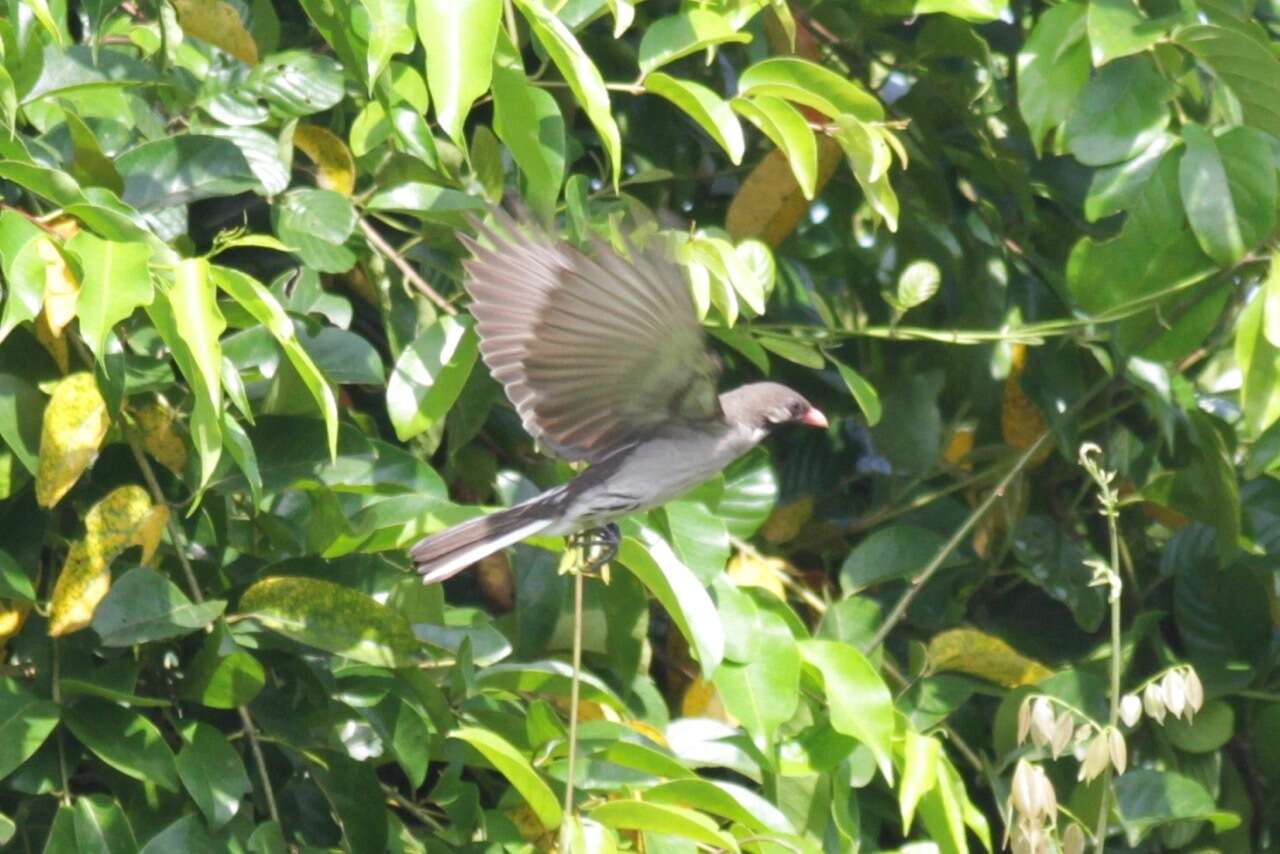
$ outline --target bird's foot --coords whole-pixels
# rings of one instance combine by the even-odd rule
[[[584,562],[579,571],[592,574],[604,567],[616,557],[621,539],[620,531],[616,523],[610,523],[584,531],[574,537],[575,543],[582,551]]]

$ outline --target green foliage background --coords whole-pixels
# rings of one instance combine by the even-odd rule
[[[996,848],[1028,795],[1011,789],[1019,759],[1043,767],[1061,806],[1037,851],[1084,839],[1106,850],[1264,851],[1274,844],[1280,776],[1276,550],[1280,550],[1280,260],[1275,260],[1280,111],[1280,10],[1273,0],[885,0],[568,0],[158,1],[5,0],[0,6],[0,610],[0,842],[18,851],[612,851],[963,851]],[[733,382],[768,375],[798,387],[832,418],[829,432],[785,435],[681,501],[629,522],[609,577],[585,580],[574,810],[565,814],[574,579],[560,572],[560,541],[529,543],[442,588],[419,585],[404,552],[418,536],[571,475],[536,452],[477,358],[460,278],[459,227],[510,194],[574,241],[660,237],[677,252]],[[1078,783],[1079,757],[1018,737],[1019,708],[1031,693],[1051,696],[1082,734],[1121,732],[1128,766]],[[1197,715],[1121,722],[1108,674],[1114,661],[1126,693],[1193,664],[1205,696]],[[1096,441],[1121,499],[1114,542],[1077,453]],[[1099,561],[1124,585],[1115,612],[1088,561]]]

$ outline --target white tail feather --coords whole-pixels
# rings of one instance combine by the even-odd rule
[[[451,553],[437,561],[421,564],[416,568],[423,575],[423,584],[431,584],[444,581],[485,557],[540,532],[550,526],[555,520],[542,518],[533,520],[497,537],[480,541]]]

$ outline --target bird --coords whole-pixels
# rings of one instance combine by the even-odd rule
[[[710,478],[785,424],[827,428],[827,418],[799,393],[777,382],[753,382],[717,395],[720,362],[708,347],[688,285],[678,265],[651,247],[642,252],[624,240],[627,257],[596,238],[587,252],[554,238],[539,226],[494,207],[488,224],[471,214],[468,221],[478,237],[457,233],[470,256],[462,265],[481,358],[514,407],[526,432],[547,450],[565,460],[591,464],[572,479],[510,507],[459,523],[422,539],[410,548],[411,559],[426,584],[447,580],[487,556],[533,536],[573,535],[600,530],[616,551],[618,518],[667,503]]]

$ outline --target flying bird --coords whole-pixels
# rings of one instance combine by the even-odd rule
[[[495,209],[491,226],[472,220],[480,239],[459,235],[472,256],[464,265],[481,356],[520,416],[525,430],[543,446],[565,460],[592,464],[569,481],[504,510],[464,522],[420,540],[409,552],[425,583],[442,582],[488,555],[534,535],[568,535],[603,527],[628,514],[661,505],[710,478],[784,424],[826,428],[827,418],[796,391],[774,382],[756,382],[717,395],[718,361],[708,348],[685,279],[676,265],[653,251],[630,250],[630,260],[598,242],[589,255]]]

